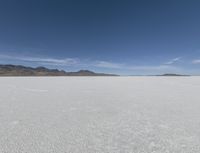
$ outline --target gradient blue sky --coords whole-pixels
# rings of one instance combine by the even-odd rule
[[[81,69],[88,69],[99,72],[105,72],[123,74],[149,74],[172,73],[200,74],[200,0],[0,0],[0,64],[21,64],[29,66],[45,66],[51,68],[63,69],[67,71],[75,71]]]

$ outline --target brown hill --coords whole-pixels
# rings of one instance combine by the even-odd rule
[[[43,67],[37,67],[35,68],[29,67],[18,65],[0,65],[0,76],[118,76],[113,74],[97,73],[87,70],[82,70],[75,72],[67,72],[62,70],[54,69],[50,69]]]

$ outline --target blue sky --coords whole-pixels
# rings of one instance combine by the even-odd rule
[[[103,0],[99,1],[93,0],[23,0],[0,0],[0,64],[19,64],[36,67],[37,66],[45,66],[51,68],[63,69],[67,71],[74,71],[82,69],[87,69],[99,72],[116,73],[125,75],[173,73],[195,74],[200,74],[200,1],[196,0]]]

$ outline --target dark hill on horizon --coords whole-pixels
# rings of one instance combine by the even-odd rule
[[[157,75],[160,76],[191,76],[189,75],[180,74],[170,73],[165,73],[167,74]]]
[[[62,70],[54,69],[49,69],[45,67],[36,67],[36,68],[19,65],[4,65],[0,64],[0,76],[118,76],[114,74],[97,73],[87,70],[82,70],[75,72],[67,72]]]

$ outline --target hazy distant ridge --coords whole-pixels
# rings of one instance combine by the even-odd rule
[[[158,75],[159,76],[189,76],[191,75],[180,74],[168,73],[164,73],[166,74]]]
[[[35,67],[37,68],[23,66],[19,65],[0,65],[0,76],[117,76],[114,74],[96,73],[88,70],[82,70],[75,72],[67,72],[62,70],[54,69],[50,69],[43,67]]]

